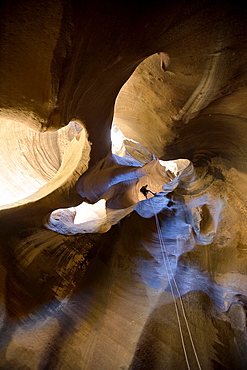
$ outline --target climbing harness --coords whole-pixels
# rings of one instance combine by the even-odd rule
[[[172,280],[178,295],[182,313],[186,326],[192,347],[195,357],[199,370],[202,370],[194,343],[191,332],[189,326],[184,307],[180,292],[175,279],[174,275],[172,271],[165,244],[163,239],[158,217],[155,211],[153,204],[152,204],[154,212],[157,230],[161,248],[162,255],[164,262],[165,267],[167,272],[169,284],[171,291],[174,303],[178,324],[182,345],[187,366],[189,370],[191,370],[187,353],[184,339],[181,325],[181,321],[179,315],[179,311],[177,301],[175,297],[174,290],[171,281]],[[171,280],[170,278],[171,275]]]

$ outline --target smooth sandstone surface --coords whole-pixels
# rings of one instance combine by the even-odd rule
[[[247,130],[247,60],[246,5],[235,1],[169,1],[136,2],[45,0],[4,0],[0,6],[0,167],[1,171],[0,242],[0,369],[13,369],[159,370],[168,369],[247,369],[247,333],[246,329],[247,295]],[[148,193],[146,198],[139,190],[145,185],[156,194]]]

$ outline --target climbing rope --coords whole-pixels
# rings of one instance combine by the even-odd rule
[[[187,366],[189,370],[191,370],[186,349],[182,330],[181,321],[179,315],[179,311],[177,301],[175,297],[174,290],[171,281],[172,278],[174,285],[178,294],[179,300],[181,307],[182,313],[186,326],[192,347],[195,357],[199,370],[202,370],[194,343],[186,315],[183,303],[180,292],[175,279],[168,256],[166,248],[159,223],[158,217],[155,211],[153,204],[152,204],[155,216],[156,225],[158,233],[163,258],[165,267],[167,272],[169,285],[170,287],[174,303],[178,324],[181,340],[182,345]]]

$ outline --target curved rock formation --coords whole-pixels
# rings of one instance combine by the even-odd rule
[[[22,199],[31,195],[40,188],[52,179],[60,168],[66,147],[74,137],[78,135],[82,129],[81,126],[74,122],[70,122],[67,126],[55,132],[39,133],[21,124],[15,123],[11,121],[4,121],[0,128],[1,135],[4,139],[0,148],[1,162],[1,199],[0,204],[6,207],[6,205]]]
[[[0,367],[4,369],[209,369],[245,369],[247,365],[247,338],[246,323],[247,301],[247,213],[246,178],[247,138],[245,125],[247,118],[246,102],[247,62],[246,6],[235,1],[190,1],[116,2],[97,0],[92,2],[59,0],[53,1],[7,0],[1,3],[1,38],[0,129],[2,141],[0,152],[2,203],[0,213],[1,230],[0,289]],[[139,192],[146,184],[151,193]]]

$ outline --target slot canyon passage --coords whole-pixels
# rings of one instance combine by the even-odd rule
[[[146,370],[167,369],[247,369],[247,338],[246,325],[247,303],[247,23],[246,5],[236,1],[127,1],[3,0],[0,6],[0,51],[0,166],[1,170],[0,233],[0,369],[32,369]],[[151,191],[146,196],[139,190],[146,184]]]

